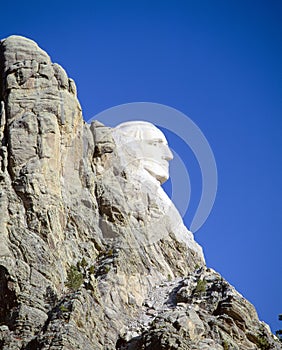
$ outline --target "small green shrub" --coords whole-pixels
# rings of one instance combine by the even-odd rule
[[[109,249],[106,253],[107,256],[109,257],[113,256],[114,251],[112,250],[114,249]]]
[[[206,291],[206,287],[207,283],[205,280],[199,280],[198,279],[197,284],[194,291],[195,294],[200,294],[205,292]]]
[[[267,350],[270,349],[270,345],[268,341],[265,337],[261,336],[260,336],[256,339],[258,340],[258,344],[257,344],[259,348],[259,349],[263,350]]]
[[[95,272],[95,266],[93,265],[92,264],[89,268],[89,274],[94,274]]]
[[[112,268],[108,265],[107,264],[104,268],[105,273],[107,274],[111,269]]]
[[[257,344],[259,349],[264,350],[268,350],[272,348],[272,346],[269,342],[266,335],[265,331],[263,327],[261,327],[259,332],[257,336]]]
[[[65,312],[69,312],[69,309],[64,305],[60,305],[59,307],[60,311],[64,313]]]
[[[281,343],[282,341],[282,329],[280,329],[276,331],[276,335],[277,337],[280,341]],[[278,317],[279,320],[282,321],[282,314],[279,314]]]
[[[229,350],[229,343],[225,340],[224,339],[222,345],[224,350]]]
[[[86,268],[88,265],[86,259],[83,257],[80,263],[80,264],[82,268]]]
[[[275,333],[278,339],[282,342],[282,330],[277,330]]]
[[[65,283],[65,284],[68,288],[74,292],[78,290],[81,286],[83,282],[84,278],[82,273],[79,271],[77,266],[73,265],[71,265],[71,266],[67,272],[67,280]]]

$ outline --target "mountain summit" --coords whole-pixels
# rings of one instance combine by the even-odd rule
[[[1,41],[0,52],[1,97],[0,126],[0,349],[10,350],[107,349],[202,349],[227,350],[282,349],[281,343],[271,334],[268,326],[259,320],[255,308],[217,273],[206,266],[201,247],[195,241],[191,232],[186,229],[176,209],[163,191],[149,163],[139,162],[129,156],[131,151],[121,145],[118,132],[94,120],[90,125],[84,122],[80,105],[76,96],[76,86],[60,65],[51,62],[50,57],[31,40],[18,36],[12,36]]]

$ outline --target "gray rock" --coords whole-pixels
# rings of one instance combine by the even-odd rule
[[[125,172],[109,128],[98,122],[88,125],[83,121],[81,108],[76,96],[76,86],[61,66],[52,63],[48,55],[31,40],[16,35],[1,41],[0,50],[1,69],[0,156],[0,349],[41,349],[45,350],[68,349],[226,349],[226,344],[233,349],[258,349],[263,339],[276,349],[281,349],[281,345],[272,336],[267,326],[259,321],[254,307],[249,303],[215,272],[206,268],[201,249],[194,240],[191,233],[183,240],[187,231],[176,215],[161,211],[162,203],[152,186],[143,186]],[[204,290],[197,291],[198,280],[206,281]],[[195,271],[197,265],[203,267]]]

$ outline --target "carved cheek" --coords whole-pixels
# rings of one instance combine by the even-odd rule
[[[143,157],[147,157],[149,159],[154,159],[157,155],[158,157],[158,151],[155,146],[148,143],[144,143],[142,146],[141,151]]]

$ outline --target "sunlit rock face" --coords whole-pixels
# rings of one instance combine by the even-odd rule
[[[60,65],[51,62],[49,55],[27,38],[13,36],[1,41],[0,50],[1,99],[0,128],[0,349],[22,350],[41,349],[46,350],[69,349],[226,349],[226,341],[233,349],[258,349],[262,337],[277,350],[281,348],[272,338],[266,326],[259,322],[254,308],[216,273],[206,268],[201,248],[195,241],[191,232],[186,229],[178,212],[159,185],[168,178],[168,162],[172,157],[163,134],[151,124],[140,122],[109,128],[98,122],[84,123],[74,84]]]

